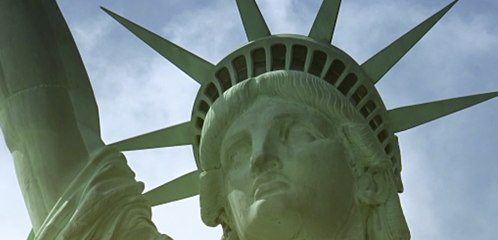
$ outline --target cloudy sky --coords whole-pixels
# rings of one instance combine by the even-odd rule
[[[64,0],[59,4],[75,38],[93,85],[99,107],[104,141],[109,143],[188,120],[198,85],[137,39],[100,10],[98,6],[105,6],[152,30],[214,63],[246,42],[234,0],[164,0],[160,1],[112,0]],[[498,232],[498,98],[453,115],[399,134],[402,155],[405,192],[400,196],[413,239],[463,240],[474,239],[496,239]],[[498,2],[494,0],[461,0],[442,20],[382,81],[378,86],[388,108],[471,94],[498,90]],[[344,50],[361,63],[408,30],[447,4],[449,0],[418,1],[412,0],[343,0],[333,44]],[[194,169],[195,165],[189,146],[170,149],[127,153],[128,159],[138,178],[150,189]],[[25,239],[31,227],[17,183],[11,157],[4,144],[0,143],[0,179],[1,183],[0,230],[3,239]],[[222,231],[206,227],[200,222],[198,197],[153,209],[154,220],[160,230],[179,240],[202,239],[218,239]],[[258,0],[271,32],[307,34],[320,4],[321,0]]]

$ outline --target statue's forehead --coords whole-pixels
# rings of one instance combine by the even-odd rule
[[[268,130],[273,127],[288,121],[300,122],[306,125],[322,129],[326,131],[333,129],[333,125],[337,125],[336,121],[332,121],[313,107],[277,97],[263,96],[257,98],[251,106],[239,116],[235,118],[228,128],[226,133],[223,138],[223,142],[233,136],[241,132],[249,132],[254,131],[258,128],[263,128]]]

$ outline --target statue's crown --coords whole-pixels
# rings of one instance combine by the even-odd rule
[[[316,76],[335,87],[342,96],[357,110],[376,137],[384,152],[391,161],[399,192],[403,191],[400,175],[401,169],[400,153],[396,133],[415,127],[498,96],[498,92],[487,93],[403,107],[387,110],[375,86],[375,85],[448,11],[457,1],[451,3],[411,30],[362,64],[359,64],[345,52],[330,44],[332,40],[341,0],[324,0],[308,36],[294,35],[272,35],[254,0],[237,0],[238,5],[249,43],[232,52],[215,65],[195,55],[165,39],[108,10],[104,10],[133,33],[199,83],[201,87],[194,103],[191,121],[118,142],[111,145],[123,151],[192,144],[197,165],[199,166],[198,149],[205,117],[211,106],[223,93],[238,83],[252,77],[268,72],[279,70],[291,70],[305,72]],[[196,180],[198,172],[194,171],[146,194],[153,205],[161,204],[196,194],[197,189]],[[178,184],[193,186],[177,188]]]

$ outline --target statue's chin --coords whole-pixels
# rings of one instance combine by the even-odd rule
[[[289,202],[288,196],[284,194],[272,194],[254,202],[249,209],[247,222],[244,233],[246,237],[241,239],[246,240],[266,239],[279,240],[295,239],[296,236],[300,234],[303,226],[302,217],[295,205]]]

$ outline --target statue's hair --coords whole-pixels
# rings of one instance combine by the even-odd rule
[[[223,138],[226,132],[234,121],[252,106],[256,100],[261,97],[277,98],[288,102],[307,106],[316,110],[332,123],[336,124],[341,137],[340,138],[348,154],[349,164],[356,180],[366,171],[385,171],[388,177],[392,179],[391,164],[366,122],[343,95],[335,88],[328,83],[312,75],[303,72],[291,71],[275,71],[263,74],[257,77],[248,79],[234,86],[223,94],[212,106],[205,119],[199,150],[199,154],[201,165],[200,198],[202,220],[211,227],[222,223],[225,233],[223,239],[238,240],[235,236],[229,237],[230,217],[225,211],[229,211],[221,167],[221,156],[220,151]],[[394,180],[390,179],[394,185]]]

